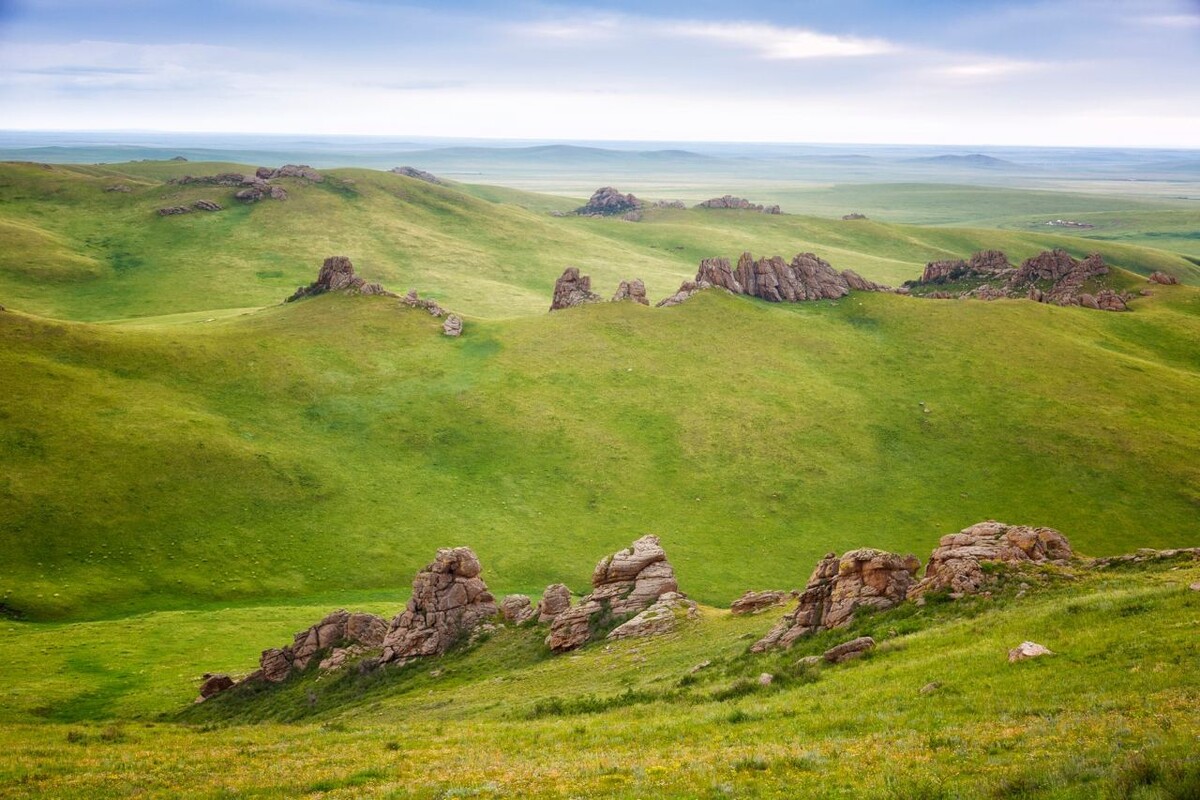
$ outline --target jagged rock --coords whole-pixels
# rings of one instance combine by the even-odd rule
[[[183,185],[198,185],[239,186],[246,182],[246,176],[240,173],[221,173],[216,175],[206,176],[195,176],[187,175],[166,181],[168,184]]]
[[[194,209],[210,212],[214,212],[222,210],[222,206],[214,202],[206,200],[199,200],[192,205]]]
[[[390,172],[408,177],[413,178],[437,185],[442,185],[443,181],[434,175],[428,172],[409,166],[401,166],[391,169]]]
[[[205,674],[196,702],[202,702],[212,696],[233,687],[235,683],[231,677],[225,674]]]
[[[797,595],[795,593],[778,590],[759,591],[748,591],[732,603],[730,609],[731,613],[735,615],[751,615],[785,603]]]
[[[426,310],[433,316],[437,318],[441,318],[445,312],[435,300],[420,298],[416,290],[410,289],[408,293],[400,299],[401,304],[414,308],[418,308]]]
[[[1120,564],[1141,563],[1148,561],[1171,559],[1189,556],[1196,559],[1200,559],[1200,547],[1195,548],[1183,548],[1160,550],[1148,548],[1141,548],[1134,553],[1124,554],[1116,556],[1092,559],[1089,563],[1089,567],[1101,569]]]
[[[705,281],[698,282],[694,281],[684,281],[677,292],[659,301],[655,307],[669,307],[679,305],[685,302],[701,290],[712,288],[712,284]]]
[[[612,640],[627,638],[638,638],[664,634],[674,631],[681,615],[691,619],[698,618],[698,605],[678,592],[668,592],[663,594],[649,607],[610,632],[606,638]]]
[[[831,648],[823,653],[824,660],[829,663],[836,664],[859,658],[875,647],[875,642],[872,637],[864,636],[852,640]]]
[[[735,209],[757,211],[764,211],[764,207],[753,203],[743,198],[730,195],[724,195],[724,196],[707,200],[697,204],[695,208],[728,209]],[[774,206],[775,211],[771,213],[778,213],[778,206]]]
[[[1049,251],[1045,251],[1024,261],[1017,272],[1016,277],[1018,281],[1046,280],[1056,282],[1073,272],[1080,263],[1064,250],[1060,249],[1056,249]]]
[[[452,337],[459,337],[463,329],[463,321],[459,316],[452,314],[448,316],[443,325],[443,331],[444,335]]]
[[[1013,273],[1013,269],[1003,251],[989,250],[976,252],[968,261],[960,260],[941,260],[927,263],[919,283],[942,283],[967,278],[989,278],[1008,277]]]
[[[1162,271],[1153,271],[1147,279],[1150,282],[1162,285],[1177,285],[1179,282],[1175,276]]]
[[[850,289],[858,291],[887,292],[894,291],[890,287],[867,280],[854,271],[847,268],[840,273],[843,278]]]
[[[686,209],[686,205],[683,201],[677,200],[659,200],[650,205],[653,208],[668,209],[677,209],[679,210]]]
[[[949,591],[951,598],[980,592],[987,582],[987,576],[981,565],[986,562],[998,562],[1011,564],[1030,563],[1066,563],[1072,558],[1072,550],[1066,537],[1055,529],[1014,526],[990,520],[942,537],[937,548],[933,550],[924,577],[909,590],[909,598],[916,599],[931,591]]]
[[[642,207],[642,201],[631,194],[623,194],[613,187],[604,187],[597,190],[585,205],[577,209],[575,213],[584,216],[608,216],[624,214]]]
[[[133,190],[128,185],[120,184],[116,184],[107,187],[103,190],[106,192],[129,193]],[[1155,273],[1159,275],[1163,273]]]
[[[697,273],[696,284],[708,283],[712,286],[721,288],[735,294],[745,294],[745,289],[736,276],[735,271],[727,258],[704,258],[700,263]],[[753,265],[753,257],[748,253],[743,253],[739,260],[737,271],[741,272],[744,264]]]
[[[640,279],[635,279],[631,281],[621,281],[617,290],[612,299],[613,302],[626,301],[632,301],[644,305],[649,305],[644,282]]]
[[[735,274],[737,281],[742,286],[744,293],[774,302],[796,302],[808,300],[836,299],[849,294],[849,287],[845,279],[826,262],[811,253],[802,253],[795,256],[789,266],[778,256],[751,261],[749,254],[743,254]]]
[[[291,302],[301,299],[335,291],[341,291],[354,294],[396,296],[377,283],[369,283],[356,274],[350,258],[343,256],[331,256],[324,261],[315,282],[306,287],[300,287],[284,302]]]
[[[335,671],[344,667],[349,660],[369,652],[368,648],[358,645],[352,645],[348,647],[333,648],[330,652],[328,656],[319,663],[318,668],[323,672]]]
[[[958,260],[943,260],[928,262],[925,266],[919,283],[942,283],[948,280],[952,280],[966,274],[966,262],[958,258]]]
[[[1024,660],[1046,656],[1053,655],[1053,652],[1041,644],[1029,641],[1025,641],[1008,652],[1008,659],[1009,663],[1013,663]]]
[[[534,618],[536,612],[532,605],[529,596],[521,594],[513,594],[505,597],[500,604],[500,610],[506,622],[518,625]]]
[[[393,618],[383,643],[382,662],[443,654],[456,642],[470,634],[474,628],[499,613],[493,597],[480,577],[481,565],[473,551],[465,546],[449,549],[440,549],[435,559],[414,577],[412,594],[405,611]]]
[[[558,583],[547,586],[537,607],[538,621],[542,623],[551,622],[561,614],[571,607],[571,592],[564,584]]]
[[[1129,310],[1125,297],[1108,288],[1099,291],[1095,296],[1094,300],[1096,308],[1100,310],[1113,311],[1125,311]]]
[[[550,307],[550,311],[558,310],[601,301],[601,297],[591,291],[590,276],[581,276],[578,267],[568,267],[556,281],[552,303]]]
[[[288,164],[272,171],[266,179],[271,179],[283,177],[300,178],[318,183],[325,181],[323,175],[307,165],[296,165]]]
[[[360,612],[351,613],[343,609],[330,614],[308,629],[297,634],[290,648],[292,667],[297,670],[304,670],[314,656],[337,645],[354,644],[369,648],[376,648],[382,645],[388,624],[381,618],[374,615]]]
[[[865,220],[869,218],[865,215],[857,212],[853,212],[842,216],[841,219],[844,221]]]
[[[290,647],[284,648],[271,648],[262,652],[260,659],[260,669],[255,675],[261,676],[264,680],[274,683],[282,682],[291,674],[292,666]]]
[[[673,570],[656,536],[643,536],[626,549],[599,561],[592,577],[593,592],[582,599],[578,605],[564,611],[553,620],[546,642],[552,651],[559,652],[576,648],[593,638],[596,629],[611,620],[619,622],[650,607],[663,595],[679,591]]]
[[[174,207],[169,207],[159,208],[157,212],[159,216],[167,216],[187,214],[192,212],[192,209],[184,206],[178,206]]]
[[[989,284],[984,284],[965,294],[964,296],[970,296],[985,301],[991,301],[1009,298],[1010,294],[1005,290],[994,287]]]
[[[845,553],[840,559],[833,553],[827,554],[817,565],[810,577],[796,609],[781,619],[770,632],[751,647],[751,652],[762,652],[768,649],[789,647],[799,638],[823,630],[846,626],[852,622],[857,609],[867,607],[883,610],[893,607],[904,601],[920,565],[915,556],[890,553],[870,548],[862,548]]]

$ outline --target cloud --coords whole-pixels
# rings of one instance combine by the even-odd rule
[[[1055,65],[1041,62],[1000,59],[983,59],[985,60],[970,61],[933,68],[930,72],[936,75],[962,80],[988,80],[1049,69]]]
[[[1140,17],[1136,18],[1136,22],[1148,26],[1181,29],[1200,28],[1200,14],[1168,14]]]
[[[752,50],[761,58],[771,60],[860,57],[896,53],[902,48],[883,39],[833,35],[802,28],[744,22],[726,23],[676,22],[663,24],[660,29],[664,34],[679,37],[706,40]]]

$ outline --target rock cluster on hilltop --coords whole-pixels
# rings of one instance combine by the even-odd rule
[[[631,301],[643,305],[649,305],[644,282],[638,278],[631,281],[621,281],[616,292],[612,298],[612,302]]]
[[[893,607],[904,601],[921,563],[915,556],[890,553],[868,548],[848,552],[840,558],[834,553],[827,554],[816,566],[794,611],[782,618],[770,632],[751,647],[751,652],[761,652],[775,647],[786,648],[802,637],[823,630],[845,626],[852,623],[856,609],[867,607],[881,610]]]
[[[1094,293],[1082,291],[1088,281],[1108,274],[1108,268],[1099,254],[1092,254],[1082,260],[1076,259],[1064,250],[1058,249],[1043,252],[1028,259],[1018,267],[1013,267],[1004,252],[992,250],[975,253],[969,260],[947,260],[928,262],[919,280],[907,282],[904,287],[920,296],[936,299],[964,298],[969,297],[985,300],[1018,298],[1060,305],[1075,305],[1100,310],[1127,311],[1129,296],[1107,288],[1100,288]],[[929,287],[960,284],[954,292],[940,289],[928,291]]]
[[[583,597],[578,605],[566,609],[553,619],[546,643],[553,651],[560,652],[576,648],[589,641],[612,623],[620,623],[648,609],[664,595],[679,592],[673,569],[656,536],[643,536],[628,548],[602,559],[593,572],[591,593]]]
[[[779,256],[767,257],[756,260],[746,251],[740,257],[735,268],[727,258],[706,258],[701,261],[695,280],[684,283],[677,294],[660,302],[659,306],[677,305],[701,289],[712,287],[722,288],[734,294],[755,296],[772,302],[797,302],[809,300],[836,299],[848,294],[851,287],[845,276],[834,270],[828,263],[811,253],[799,253],[789,263]],[[859,278],[861,285],[873,285]]]
[[[1177,285],[1179,282],[1178,278],[1166,272],[1156,270],[1148,276],[1148,282],[1155,283],[1162,285]]]
[[[755,204],[743,198],[730,195],[710,199],[697,204],[696,208],[749,210],[768,214],[777,215],[781,213],[779,205],[767,205]]]
[[[571,593],[567,586],[561,583],[556,583],[546,587],[536,609],[539,622],[546,623],[551,622],[571,607]]]
[[[322,174],[307,165],[296,165],[288,164],[274,169],[266,167],[261,167],[256,170],[256,178],[263,180],[270,180],[283,177],[290,178],[298,178],[317,183],[323,182],[325,178]]]
[[[988,579],[982,564],[993,562],[1010,564],[1031,563],[1049,563],[1066,564],[1072,557],[1072,550],[1067,538],[1055,529],[1010,525],[990,520],[970,526],[957,533],[943,536],[931,555],[924,577],[909,590],[909,598],[918,598],[930,592],[947,591],[953,598],[982,591]]]
[[[576,214],[582,216],[610,216],[621,215],[639,209],[643,206],[643,202],[632,194],[623,194],[613,187],[603,187],[595,191],[587,203],[575,210]]]
[[[411,289],[399,301],[404,305],[413,308],[425,310],[433,317],[440,318],[445,314],[444,310],[436,300],[421,298],[415,289]],[[452,335],[446,329],[444,324],[444,330],[448,335]],[[459,330],[461,334],[461,325]]]
[[[463,320],[458,315],[450,314],[443,324],[443,335],[455,338],[461,336],[463,328]]]
[[[319,272],[317,280],[306,287],[300,287],[284,302],[290,302],[331,292],[340,291],[348,293],[396,297],[396,295],[386,290],[378,283],[369,283],[357,275],[350,259],[344,256],[331,256],[325,260]]]
[[[602,298],[597,294],[591,291],[591,283],[590,276],[581,275],[578,267],[567,267],[556,282],[550,311],[560,310],[590,303],[600,302]]]
[[[190,206],[178,206],[161,208],[157,210],[158,215],[163,216],[170,216],[188,214],[197,211],[213,212],[222,210],[223,207],[214,202],[206,200],[200,200],[195,202]]]
[[[855,212],[851,212],[842,216],[841,219],[844,221],[848,221],[865,220],[869,218],[865,215],[860,213]]]
[[[431,173],[409,166],[399,166],[390,170],[391,173],[397,174],[437,185],[443,185],[443,181],[439,178]]]
[[[444,654],[450,647],[488,619],[500,612],[481,576],[482,566],[473,551],[466,547],[439,549],[435,559],[415,576],[413,581],[411,597],[404,611],[393,619],[384,638],[381,663],[406,660],[411,658]]]
[[[223,173],[207,176],[196,176],[186,175],[179,178],[171,179],[168,183],[184,186],[189,185],[197,185],[237,187],[238,191],[234,194],[234,198],[245,203],[253,203],[263,199],[288,200],[288,192],[281,186],[269,183],[276,178],[297,178],[317,183],[324,182],[324,176],[307,165],[285,165],[276,169],[265,167],[259,167],[254,175],[245,175],[241,173]]]

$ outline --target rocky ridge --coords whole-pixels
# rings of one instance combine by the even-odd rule
[[[697,204],[695,208],[722,209],[733,209],[754,211],[768,214],[777,215],[781,213],[779,204],[766,206],[759,204],[755,204],[743,198],[730,195],[725,195],[720,197],[710,199]]]
[[[590,303],[600,302],[602,298],[597,294],[591,291],[591,283],[590,276],[581,275],[578,267],[568,267],[556,281],[550,311],[560,310]]]
[[[616,216],[640,209],[643,205],[643,201],[631,194],[624,194],[612,187],[603,187],[595,191],[587,203],[576,209],[574,213],[580,216]]]
[[[306,287],[300,287],[284,302],[290,302],[331,292],[339,291],[351,294],[397,296],[382,287],[379,283],[370,283],[356,274],[351,260],[344,256],[332,256],[325,259],[316,281]]]
[[[420,180],[437,185],[443,185],[444,183],[441,179],[431,173],[409,166],[400,166],[389,170],[392,173]]]

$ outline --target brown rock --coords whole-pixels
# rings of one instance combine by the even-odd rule
[[[443,331],[444,335],[452,337],[460,337],[463,327],[463,321],[459,316],[452,314],[447,317],[443,325]]]
[[[437,318],[441,318],[445,312],[435,300],[420,298],[416,290],[410,289],[408,293],[400,299],[401,303],[409,307],[423,309],[427,311],[433,316]]]
[[[612,640],[645,637],[664,634],[675,630],[679,619],[683,617],[694,619],[698,617],[698,605],[678,592],[667,592],[659,597],[652,605],[609,633],[606,638]]]
[[[680,305],[702,290],[712,288],[712,284],[706,281],[684,281],[676,293],[661,300],[656,305],[656,307],[668,307]]]
[[[191,213],[192,209],[184,206],[178,206],[174,207],[169,207],[159,208],[157,212],[159,216],[164,216],[181,215]]]
[[[986,562],[998,562],[1011,564],[1028,563],[1067,563],[1073,555],[1068,540],[1059,531],[1049,528],[1033,528],[1026,526],[1012,526],[994,521],[987,521],[969,527],[958,533],[942,537],[937,548],[932,552],[924,578],[909,590],[909,598],[917,598],[931,591],[949,591],[952,598],[980,592],[988,581],[981,565]]]
[[[943,283],[949,280],[954,280],[967,274],[966,261],[959,260],[942,260],[930,262],[926,264],[919,282],[924,284],[931,283]]]
[[[558,583],[547,586],[537,607],[538,621],[542,623],[551,622],[558,616],[571,607],[571,592],[564,584]]]
[[[343,609],[333,612],[311,627],[296,634],[289,648],[291,667],[297,670],[304,670],[315,656],[338,645],[358,645],[368,648],[381,647],[388,624],[381,618],[374,615],[360,612],[351,613]],[[266,669],[265,662],[262,667]]]
[[[307,165],[294,165],[288,164],[274,170],[269,174],[269,179],[273,179],[282,177],[299,178],[318,183],[325,181],[323,175]]]
[[[724,196],[707,200],[696,205],[696,208],[725,209],[734,209],[764,212],[764,207],[753,203],[743,198],[730,195],[724,195]],[[772,206],[775,210],[771,213],[779,213],[779,206]]]
[[[751,615],[785,603],[796,595],[792,593],[780,590],[759,591],[748,591],[732,603],[730,609],[731,613],[735,615]]]
[[[1095,306],[1098,310],[1115,311],[1129,311],[1126,298],[1112,290],[1107,288],[1099,291],[1094,298]]]
[[[577,209],[575,213],[584,216],[605,216],[620,215],[641,208],[643,204],[641,200],[630,194],[623,194],[613,187],[604,187],[597,190],[585,205]]]
[[[204,700],[214,695],[233,687],[235,683],[228,675],[222,674],[206,674],[199,691],[199,695],[197,702]]]
[[[290,646],[283,648],[273,648],[263,651],[260,658],[260,668],[259,673],[264,680],[275,683],[282,682],[292,673],[292,654]]]
[[[842,216],[841,219],[844,221],[848,221],[865,220],[869,218],[865,215],[857,212],[853,212]]]
[[[1022,642],[1022,643],[1008,652],[1008,659],[1009,663],[1051,655],[1053,655],[1052,651],[1040,644],[1030,641]]]
[[[841,275],[851,290],[861,291],[884,292],[889,292],[893,291],[890,287],[867,280],[854,271],[848,269],[841,271]]]
[[[631,301],[648,306],[649,302],[646,293],[645,285],[641,279],[635,279],[631,281],[621,281],[617,290],[612,299],[613,302],[626,301]]]
[[[1042,280],[1056,282],[1074,271],[1080,263],[1064,250],[1060,249],[1056,249],[1049,251],[1045,251],[1024,261],[1016,273],[1016,280],[1023,282]]]
[[[332,256],[325,260],[319,272],[317,280],[308,286],[299,288],[285,302],[291,302],[304,298],[335,291],[362,294],[379,294],[395,296],[376,283],[369,284],[356,274],[350,259],[344,256]]]
[[[795,256],[789,265],[777,256],[753,261],[747,252],[740,260],[734,275],[745,293],[773,302],[796,302],[808,300],[837,299],[849,293],[849,287],[845,279],[826,262],[811,253],[802,253]]]
[[[533,619],[536,613],[528,596],[521,594],[514,594],[505,596],[500,605],[500,610],[507,623],[518,625]]]
[[[552,303],[550,307],[550,311],[563,309],[601,301],[600,296],[591,292],[590,276],[581,276],[578,267],[568,267],[556,281]]]
[[[834,647],[824,652],[823,657],[828,663],[837,664],[859,658],[875,647],[875,641],[871,636],[857,638]]]
[[[414,657],[440,655],[482,623],[500,613],[493,598],[480,576],[481,566],[473,551],[466,547],[439,550],[435,559],[414,577],[412,594],[405,611],[393,618],[383,643],[382,662],[404,660]]]
[[[199,200],[194,203],[193,206],[196,210],[200,210],[209,212],[213,212],[222,210],[222,206],[214,202],[206,200]]]
[[[1162,285],[1177,285],[1179,282],[1175,276],[1162,271],[1153,271],[1148,278],[1148,281]]]
[[[695,285],[706,284],[724,289],[735,294],[745,294],[745,289],[735,276],[735,272],[728,259],[724,258],[707,258],[700,262],[696,278]],[[743,253],[739,261],[739,271],[743,262],[748,260],[752,266],[754,258],[748,253]]]

